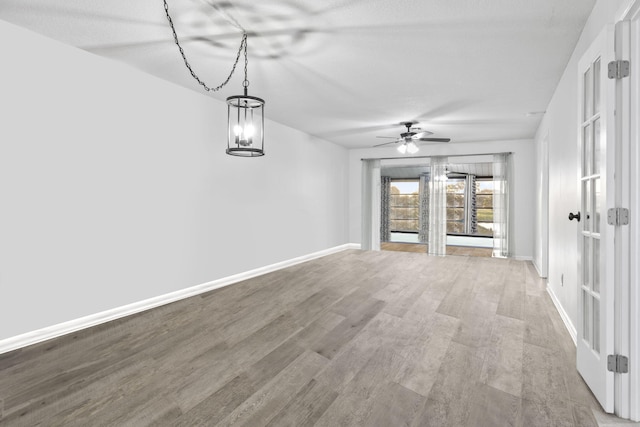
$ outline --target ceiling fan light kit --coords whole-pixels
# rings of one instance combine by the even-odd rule
[[[226,154],[242,157],[257,157],[264,156],[264,109],[265,101],[258,97],[248,95],[249,81],[247,77],[248,62],[247,49],[247,33],[243,32],[241,42],[232,70],[224,82],[216,87],[208,87],[196,74],[189,63],[179,41],[169,10],[167,0],[164,0],[165,12],[173,34],[174,41],[178,48],[185,65],[194,79],[208,92],[219,90],[227,84],[233,75],[242,53],[244,53],[244,68],[243,95],[229,96],[226,100],[228,108],[227,133],[227,145]]]
[[[402,154],[408,153],[410,154],[414,154],[418,152],[419,148],[414,142],[410,140],[411,141],[406,141],[402,144],[397,147],[397,150]]]

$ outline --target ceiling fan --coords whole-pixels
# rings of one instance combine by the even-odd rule
[[[419,149],[416,143],[420,141],[429,142],[449,142],[451,138],[433,138],[428,136],[434,133],[427,131],[422,131],[420,128],[412,127],[415,122],[403,122],[399,124],[406,127],[406,132],[401,133],[399,138],[395,137],[378,136],[377,138],[392,138],[396,140],[390,142],[374,145],[374,147],[378,147],[390,144],[402,143],[397,148],[400,153],[404,154],[407,152],[413,154],[419,151]]]

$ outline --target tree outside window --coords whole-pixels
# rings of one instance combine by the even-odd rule
[[[419,228],[419,180],[392,180],[390,190],[390,206],[389,221],[390,231],[395,232],[418,232]]]
[[[447,206],[446,210],[447,222],[447,234],[465,234],[467,229],[466,225],[465,204],[465,189],[466,179],[454,179],[447,179],[446,190]]]
[[[493,236],[493,182],[492,178],[476,178],[475,183],[475,208],[477,225],[476,231],[472,233],[471,217],[473,208],[473,201],[466,198],[472,198],[472,192],[467,191],[466,185],[468,181],[464,178],[448,178],[446,187],[447,193],[447,234],[489,236]]]
[[[493,179],[476,179],[476,203],[477,225],[477,234],[485,236],[493,236]]]

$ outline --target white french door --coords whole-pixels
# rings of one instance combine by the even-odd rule
[[[614,353],[614,299],[615,279],[614,256],[614,227],[607,225],[607,209],[615,206],[615,159],[614,120],[615,82],[607,78],[607,65],[614,55],[613,29],[606,28],[581,58],[579,65],[579,125],[580,159],[579,173],[580,215],[572,217],[579,220],[578,245],[579,251],[578,278],[579,282],[577,340],[577,368],[606,412],[614,412],[614,374],[607,369],[607,356]]]

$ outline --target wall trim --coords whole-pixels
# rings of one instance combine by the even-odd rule
[[[555,294],[549,283],[548,282],[546,288],[547,292],[550,296],[553,303],[561,317],[565,326],[569,333],[575,345],[577,346],[577,331],[556,295]]]
[[[360,244],[348,243],[269,265],[201,284],[165,294],[104,311],[26,333],[5,339],[0,341],[0,354],[15,350],[64,335],[154,308],[227,286],[242,281],[311,260],[350,249],[360,249]]]
[[[533,262],[533,257],[531,256],[514,256],[513,258],[518,261],[529,261]]]

